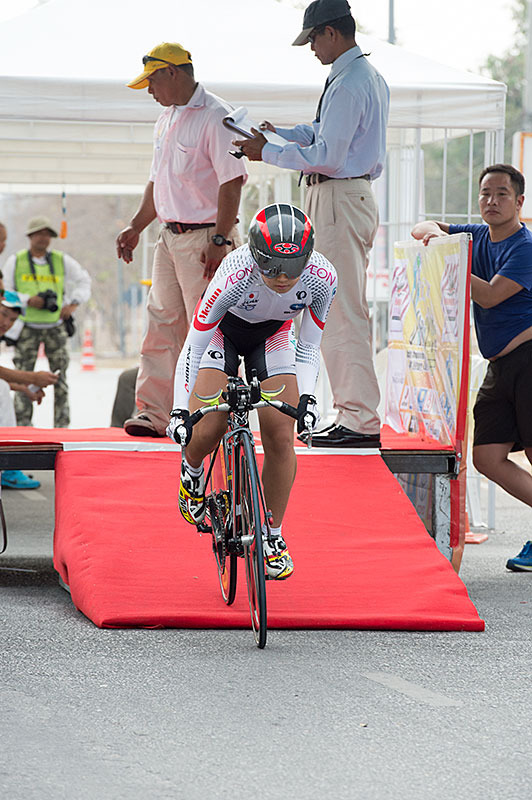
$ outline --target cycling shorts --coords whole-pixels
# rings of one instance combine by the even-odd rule
[[[252,369],[256,370],[258,379],[262,382],[265,378],[281,374],[296,374],[295,361],[295,352],[296,346],[293,320],[282,321],[276,320],[257,323],[250,323],[228,312],[224,317],[214,334],[201,360],[200,369],[209,368],[217,369],[230,376],[237,376],[242,359],[245,365],[246,379],[250,381]]]

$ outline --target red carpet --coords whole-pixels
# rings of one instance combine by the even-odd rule
[[[166,438],[138,437],[129,436],[122,428],[95,428],[77,429],[55,428],[13,427],[0,427],[0,446],[23,444],[32,445],[53,444],[57,445],[80,442],[96,443],[107,442],[132,445],[153,444],[171,444],[171,440]],[[422,434],[404,433],[396,433],[388,424],[381,427],[382,450],[452,450],[452,446],[444,446],[435,440]],[[302,444],[296,439],[296,446],[303,448]]]
[[[289,581],[267,584],[270,628],[355,628],[421,630],[484,630],[484,626],[458,577],[427,534],[414,509],[379,456],[299,454],[299,469],[284,529],[295,563],[295,574]],[[59,452],[56,463],[56,518],[54,564],[71,591],[75,606],[100,627],[128,627],[233,628],[250,626],[244,575],[241,568],[235,605],[228,609],[220,598],[210,541],[181,520],[176,505],[179,454],[166,453],[90,452]]]
[[[165,438],[139,437],[131,437],[121,428],[88,428],[84,429],[24,427],[0,427],[0,445],[33,444],[60,444],[72,442],[110,442],[121,443],[164,442],[171,443],[169,439]]]

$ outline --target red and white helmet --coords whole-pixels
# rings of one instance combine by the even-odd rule
[[[252,255],[261,273],[267,277],[275,277],[283,272],[290,278],[298,278],[307,263],[314,246],[314,231],[311,221],[301,209],[286,203],[270,205],[257,212],[250,225],[248,243]]]

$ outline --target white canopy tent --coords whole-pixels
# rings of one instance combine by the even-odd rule
[[[307,47],[290,47],[301,28],[303,13],[273,0],[157,0],[152,6],[140,0],[52,0],[0,26],[0,192],[140,192],[147,181],[151,159],[153,123],[161,109],[145,91],[134,91],[124,85],[141,71],[141,57],[161,41],[179,41],[191,51],[199,81],[235,106],[246,106],[252,118],[285,125],[312,120],[328,70],[316,61]],[[385,311],[388,273],[394,240],[404,239],[423,210],[423,142],[443,141],[442,216],[445,220],[447,141],[453,136],[469,136],[469,160],[463,167],[469,178],[468,219],[472,212],[474,134],[484,132],[484,164],[503,160],[503,145],[506,87],[501,83],[442,65],[361,34],[356,39],[386,79],[391,89],[387,170],[376,185],[381,207],[381,227],[373,252],[368,299]],[[265,185],[273,182],[274,197],[287,199],[293,191],[290,173],[263,165],[251,165],[251,182],[260,185],[258,203],[267,202]],[[323,369],[317,393],[324,416],[329,406],[329,393]],[[377,341],[377,313],[373,313],[374,346]],[[147,270],[148,254],[145,239],[143,260]]]
[[[0,160],[0,192],[137,193],[144,189],[151,161],[153,124],[161,109],[146,91],[126,88],[126,83],[141,72],[141,57],[160,41],[179,41],[192,52],[198,80],[235,106],[246,106],[252,118],[287,125],[312,120],[328,69],[315,60],[309,48],[290,46],[302,25],[302,12],[274,0],[160,0],[151,8],[139,0],[52,0],[0,26]],[[381,229],[372,255],[368,299],[386,304],[393,242],[407,237],[411,226],[424,210],[423,143],[443,140],[442,215],[445,219],[447,140],[452,137],[470,135],[469,163],[462,166],[469,176],[468,219],[472,214],[473,135],[484,132],[484,163],[502,160],[506,88],[504,84],[442,65],[360,33],[358,42],[384,76],[391,89],[387,170],[375,186],[381,207]],[[290,173],[264,164],[251,164],[246,194],[256,206],[270,202],[272,197],[303,203]],[[145,243],[144,260],[147,271],[148,253]]]
[[[141,56],[162,40],[178,40],[192,52],[198,79],[235,106],[245,105],[256,120],[267,118],[283,126],[312,119],[327,71],[305,47],[290,47],[302,24],[302,12],[272,0],[195,0],[161,0],[151,9],[139,0],[52,0],[0,26],[2,46],[0,55],[0,153],[0,191],[27,191],[30,184],[51,189],[117,191],[119,187],[136,191],[146,182],[151,156],[152,127],[160,108],[146,92],[130,90],[124,84],[141,71]],[[389,83],[392,97],[389,130],[389,148],[421,145],[421,141],[473,131],[486,131],[486,161],[501,155],[506,86],[489,79],[446,67],[388,44],[359,35],[359,43]]]

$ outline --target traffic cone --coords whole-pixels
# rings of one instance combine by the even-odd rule
[[[46,357],[45,348],[44,342],[40,342],[37,355],[37,359],[45,358]]]
[[[82,348],[81,363],[81,371],[91,371],[95,369],[95,362],[91,330],[86,329]]]
[[[469,521],[469,517],[466,512],[466,521],[465,544],[480,544],[484,542],[489,538],[488,534],[481,532],[475,532],[471,531]]]

